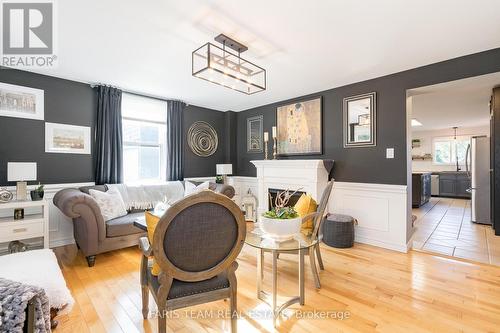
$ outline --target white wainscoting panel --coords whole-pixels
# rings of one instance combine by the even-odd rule
[[[44,187],[44,198],[50,202],[49,207],[49,245],[51,248],[74,243],[73,230],[73,224],[72,220],[64,215],[52,202],[54,195],[60,190],[67,188],[77,188],[83,186],[91,186],[95,183],[69,183],[67,184],[46,184]],[[7,189],[15,195],[16,189],[15,187],[7,187]],[[29,197],[29,191],[35,188],[35,184],[28,186],[28,199]],[[0,251],[7,247],[7,244],[2,244]],[[38,242],[27,242],[36,246]],[[35,213],[35,211],[31,212],[26,210],[24,214],[31,213]]]
[[[333,213],[347,214],[357,219],[358,224],[355,228],[355,239],[357,242],[369,244],[398,251],[407,252],[408,248],[406,239],[407,225],[407,187],[402,185],[370,184],[343,182],[335,182],[332,195],[329,204],[329,211]]]
[[[252,194],[257,198],[258,192],[257,178],[255,177],[237,176],[228,177],[228,184],[235,188],[235,192],[234,201],[241,207],[243,197],[247,194],[248,190],[251,190]]]
[[[374,184],[346,182],[335,182],[328,209],[329,213],[337,213],[351,215],[359,221],[355,231],[356,242],[368,244],[402,252],[407,252],[408,248],[407,237],[407,186],[401,185]],[[236,188],[236,203],[241,204],[241,197],[250,188],[254,194],[258,193],[258,182],[256,177],[236,177],[229,177],[229,183]]]

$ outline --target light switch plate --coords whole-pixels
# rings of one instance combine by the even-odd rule
[[[386,158],[389,159],[393,159],[394,157],[394,148],[387,148],[386,151]]]

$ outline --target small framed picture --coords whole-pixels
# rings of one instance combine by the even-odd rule
[[[24,219],[24,209],[22,208],[17,208],[15,209],[14,210],[14,220],[19,220]]]
[[[84,154],[91,154],[91,127],[68,125],[65,124],[51,123],[46,122],[45,125],[45,153],[61,153]]]
[[[0,116],[44,120],[44,91],[39,89],[15,85],[4,83],[0,83]]]

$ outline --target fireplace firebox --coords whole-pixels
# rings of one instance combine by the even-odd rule
[[[271,209],[271,201],[272,203],[273,208],[274,206],[277,194],[281,192],[285,191],[285,189],[279,189],[269,188],[268,191],[268,210]],[[302,194],[306,193],[298,190],[297,192],[293,194],[288,203],[287,206],[294,206],[297,202]]]

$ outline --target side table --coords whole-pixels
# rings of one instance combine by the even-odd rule
[[[271,306],[273,326],[276,327],[276,322],[277,318],[285,309],[293,304],[297,303],[301,306],[305,304],[305,293],[304,282],[305,278],[304,269],[304,257],[308,249],[317,244],[317,240],[300,234],[296,235],[293,239],[280,242],[274,240],[266,237],[265,233],[258,228],[253,230],[247,231],[245,243],[257,249],[258,249],[257,260],[257,297]],[[299,255],[298,272],[299,295],[289,298],[287,301],[280,305],[277,304],[278,262],[277,261],[279,253],[293,252],[297,251]],[[265,250],[272,253],[272,286],[271,293],[265,292],[262,287],[264,275],[263,263]]]
[[[7,217],[0,217],[0,243],[39,237],[43,237],[43,248],[49,248],[49,202],[46,200],[35,201],[27,200],[15,200],[5,203],[0,203],[0,211],[10,210],[11,214]],[[24,218],[16,220],[14,218],[14,209],[19,208],[28,209],[26,208],[41,207],[41,213],[31,214],[25,214]]]

